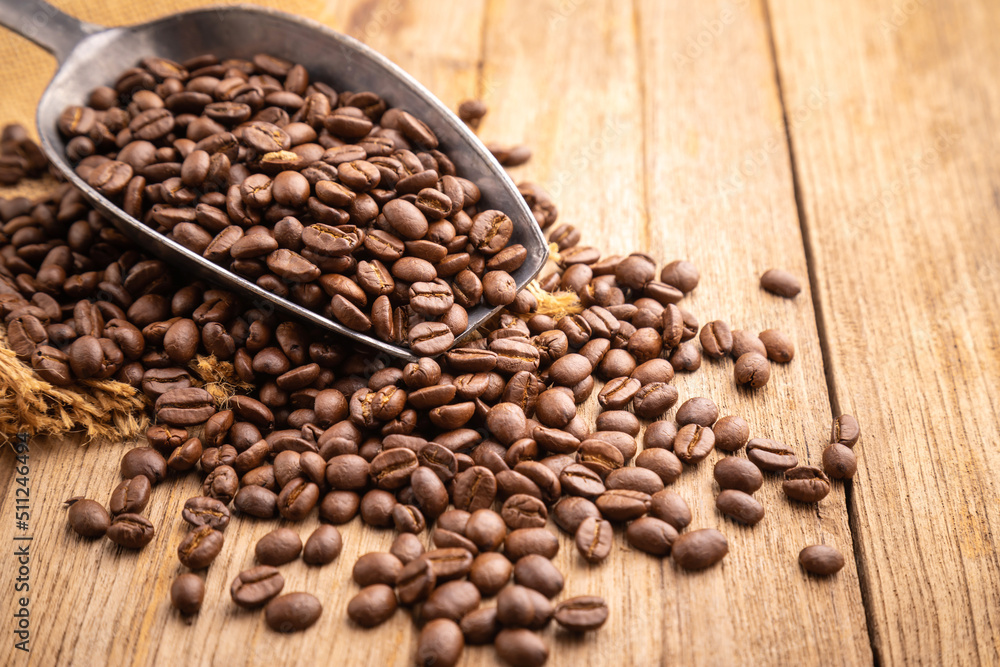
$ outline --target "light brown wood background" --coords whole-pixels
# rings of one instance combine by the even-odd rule
[[[557,562],[568,577],[564,596],[593,592],[605,596],[613,612],[605,629],[578,640],[550,628],[551,664],[997,664],[1000,659],[1000,564],[998,558],[1000,347],[996,322],[1000,297],[1000,159],[997,148],[1000,11],[988,0],[704,1],[638,0],[292,1],[267,3],[311,17],[374,45],[416,76],[449,105],[480,95],[492,108],[479,132],[484,138],[531,144],[536,157],[515,173],[549,187],[561,208],[561,219],[582,229],[585,242],[614,253],[642,249],[665,261],[685,256],[700,265],[703,282],[685,304],[704,322],[717,318],[748,329],[781,328],[794,338],[798,354],[791,364],[775,368],[771,384],[753,398],[732,388],[731,362],[706,362],[698,373],[677,379],[682,399],[704,394],[750,421],[754,434],[785,440],[807,461],[818,462],[832,413],[852,412],[862,423],[858,476],[812,509],[788,505],[773,480],[759,492],[768,516],[754,529],[740,528],[713,510],[712,458],[686,473],[675,487],[693,506],[696,526],[716,526],[730,538],[731,552],[720,567],[692,575],[629,548],[619,534],[613,556],[600,567],[585,566],[565,538]],[[178,572],[179,508],[198,486],[195,475],[156,488],[148,514],[159,529],[155,542],[138,554],[80,540],[66,528],[61,500],[79,493],[104,501],[118,480],[117,461],[131,443],[35,442],[31,445],[32,652],[13,652],[10,616],[2,614],[2,664],[412,664],[416,631],[406,612],[372,632],[355,628],[344,615],[355,588],[349,573],[357,554],[388,548],[392,535],[352,524],[344,528],[345,551],[335,563],[317,570],[298,562],[284,567],[286,591],[309,590],[326,606],[318,625],[289,638],[267,631],[261,615],[236,609],[227,598],[231,577],[253,562],[252,544],[278,522],[232,521],[222,554],[209,570],[202,614],[187,623],[168,607],[167,590]],[[22,39],[2,32],[0,121],[29,121],[55,61]],[[73,1],[55,4],[89,21],[110,24],[135,22],[201,3],[172,0],[149,5]],[[804,578],[795,560],[801,546],[818,542],[837,545],[849,558],[845,570],[826,582]],[[0,456],[0,551],[6,554],[13,535],[13,458],[8,448]],[[802,276],[807,288],[792,302],[759,291],[756,276],[775,265]],[[13,609],[14,559],[0,556],[1,609]],[[492,648],[467,648],[464,664],[493,664]],[[304,537],[316,524],[315,517],[299,527]]]

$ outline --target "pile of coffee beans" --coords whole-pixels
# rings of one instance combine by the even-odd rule
[[[683,259],[662,265],[645,253],[605,257],[568,224],[557,224],[557,208],[541,187],[523,182],[518,189],[558,250],[556,270],[541,278],[538,293],[522,292],[472,342],[408,364],[352,346],[179,274],[139,252],[67,185],[42,201],[0,200],[0,307],[14,351],[44,379],[59,385],[89,378],[116,378],[144,392],[155,420],[144,445],[128,451],[121,461],[122,483],[112,491],[109,507],[88,499],[70,499],[69,524],[84,538],[106,537],[124,548],[141,548],[154,538],[155,526],[142,514],[156,485],[181,475],[200,474],[201,494],[186,501],[180,517],[191,528],[177,545],[178,559],[187,570],[171,586],[171,602],[182,614],[197,614],[206,596],[203,572],[220,553],[231,519],[300,521],[316,512],[323,523],[308,537],[286,525],[267,534],[254,547],[256,566],[233,575],[230,597],[239,608],[263,608],[266,624],[279,633],[305,630],[323,614],[322,601],[309,592],[286,592],[280,567],[299,558],[318,567],[336,560],[344,546],[338,527],[359,517],[364,525],[397,532],[389,552],[364,554],[351,571],[358,590],[345,609],[349,620],[362,627],[376,627],[407,607],[420,627],[417,664],[456,664],[466,644],[492,644],[501,659],[512,665],[542,665],[550,650],[538,632],[553,622],[572,633],[593,631],[607,622],[608,606],[602,598],[567,589],[565,577],[553,564],[564,531],[583,560],[596,565],[611,556],[616,530],[636,549],[690,571],[713,567],[726,557],[730,544],[720,530],[694,526],[687,501],[668,487],[717,449],[725,453],[715,466],[718,511],[747,526],[764,520],[766,507],[753,496],[771,476],[778,478],[790,503],[819,503],[834,482],[853,477],[860,427],[849,414],[837,417],[820,468],[801,464],[793,447],[766,437],[752,437],[750,425],[706,397],[686,397],[671,420],[662,417],[680,401],[674,374],[699,370],[703,358],[733,357],[735,382],[759,390],[771,379],[771,365],[792,361],[795,345],[775,328],[755,334],[715,319],[704,326],[679,304],[700,282],[697,268]],[[165,112],[186,86],[160,61],[148,60],[122,81],[150,82]],[[836,548],[816,544],[803,549],[798,560],[809,575],[830,576],[845,564]],[[198,370],[206,359],[231,368],[234,382],[250,388],[219,402]],[[543,306],[550,293],[571,293],[580,306],[556,318]],[[188,139],[166,132],[154,152],[175,160]],[[118,93],[112,90],[103,109],[92,101],[93,126],[129,109],[114,106]],[[577,408],[596,392],[601,413],[589,424]],[[220,83],[242,66],[206,63]],[[358,272],[341,275],[342,291],[362,289]],[[485,106],[462,105],[467,123],[483,117]],[[368,240],[382,230],[371,220],[354,228]],[[252,99],[264,74],[244,72]],[[288,98],[269,90],[261,113]],[[205,75],[187,63],[187,87]],[[400,307],[409,322],[417,314],[412,301]]]
[[[528,253],[521,244],[510,244],[514,223],[501,211],[481,208],[479,187],[457,174],[454,163],[438,147],[438,138],[424,122],[371,92],[336,91],[324,83],[312,81],[304,66],[262,53],[249,60],[201,56],[182,63],[151,57],[121,73],[114,85],[92,90],[87,105],[66,107],[57,124],[77,173],[99,192],[113,200],[129,214],[196,253],[266,289],[353,329],[426,355],[440,354],[469,326],[468,310],[483,304],[492,307],[510,305],[517,293],[511,273],[524,263]],[[519,164],[530,158],[530,149],[515,147],[494,150],[504,164]]]

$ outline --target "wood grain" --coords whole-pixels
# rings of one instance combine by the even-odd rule
[[[994,75],[1000,65],[1000,50],[995,39],[1000,23],[995,3],[883,2],[804,3],[778,0],[771,7],[786,106],[802,105],[811,86],[826,90],[831,102],[810,121],[791,128],[836,406],[858,416],[864,430],[850,508],[877,657],[885,664],[997,664],[1000,659],[1000,564],[997,557],[1000,516],[997,511],[1000,453],[995,445],[1000,423],[1000,344],[996,324],[1000,299],[1000,199],[997,176],[1000,172],[996,128],[1000,122],[1000,95]]]

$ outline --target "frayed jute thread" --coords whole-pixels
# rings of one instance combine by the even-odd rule
[[[82,434],[84,445],[95,439],[113,438],[120,439],[133,439],[143,434],[150,423],[146,415],[147,399],[130,385],[113,380],[85,380],[66,387],[57,387],[37,377],[30,367],[21,362],[9,347],[5,330],[0,326],[0,441],[6,442],[23,433],[39,436],[66,436],[72,434]]]

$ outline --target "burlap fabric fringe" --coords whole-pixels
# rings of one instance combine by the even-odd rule
[[[38,378],[30,367],[21,362],[9,347],[5,330],[0,326],[0,442],[7,442],[23,432],[39,436],[65,436],[76,433],[82,434],[84,444],[96,439],[128,440],[142,437],[150,423],[147,411],[150,402],[141,392],[124,383],[113,380],[85,380],[66,387],[57,387]],[[189,364],[197,378],[195,384],[204,387],[215,399],[220,408],[225,407],[232,396],[239,392],[249,392],[255,387],[240,380],[232,363],[219,361],[213,356],[199,356]]]
[[[82,433],[84,443],[101,438],[131,439],[140,436],[148,426],[149,421],[145,412],[147,402],[144,396],[129,385],[113,380],[86,380],[67,387],[57,387],[38,378],[29,367],[22,363],[9,348],[5,330],[0,326],[0,441],[6,442],[22,432],[34,435],[64,436],[73,433]]]

